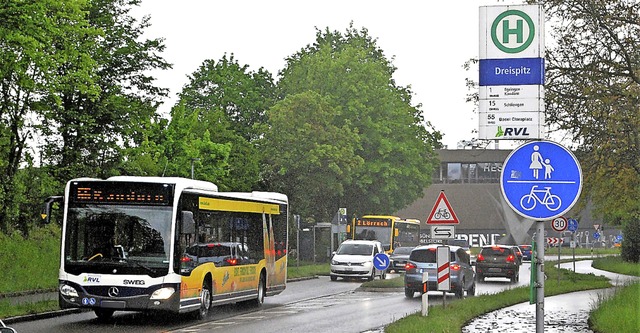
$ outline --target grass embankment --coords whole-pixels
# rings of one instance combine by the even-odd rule
[[[525,286],[504,291],[498,294],[469,297],[462,300],[454,300],[445,307],[441,305],[435,305],[429,308],[429,316],[423,317],[420,313],[412,314],[384,328],[386,333],[405,332],[460,332],[463,326],[472,319],[489,312],[512,305],[529,301],[529,287]],[[549,261],[545,267],[546,275],[553,278],[560,274],[560,282],[548,279],[545,284],[545,296],[549,296],[576,291],[592,289],[606,288],[612,286],[606,278],[589,274],[578,274],[568,270],[555,268]]]
[[[609,296],[601,296],[596,303],[596,308],[590,313],[589,324],[591,329],[596,332],[606,333],[637,332],[640,328],[640,282],[636,282],[622,287],[616,288],[615,293]],[[593,267],[599,269],[634,276],[640,276],[640,263],[633,264],[622,261],[620,257],[605,258],[594,260]]]
[[[37,229],[31,232],[30,237],[26,239],[16,233],[10,236],[0,233],[0,270],[2,274],[0,281],[0,294],[4,294],[29,290],[55,289],[58,284],[58,273],[60,258],[60,229],[54,226]]]
[[[0,281],[0,294],[9,295],[26,291],[43,290],[56,290],[58,283],[58,278],[60,238],[60,230],[54,224],[46,227],[33,230],[27,240],[17,234],[10,235],[0,234],[0,270],[2,274]],[[36,302],[22,305],[10,304],[8,300],[0,298],[0,318],[4,318],[27,314],[44,312],[59,309],[57,301]]]
[[[295,279],[320,275],[328,275],[330,270],[330,263],[322,263],[302,262],[298,265],[294,260],[290,260],[288,264],[287,273],[287,279]]]

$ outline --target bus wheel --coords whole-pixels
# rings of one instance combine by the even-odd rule
[[[265,275],[264,273],[261,273],[259,283],[257,287],[257,297],[254,301],[255,305],[260,306],[264,303],[265,291],[266,286]]]
[[[201,320],[206,318],[209,312],[211,305],[211,288],[207,282],[204,282],[200,294],[200,307],[196,314],[197,319]]]
[[[114,312],[114,310],[113,309],[109,309],[97,308],[93,310],[99,320],[101,321],[105,321],[109,320],[112,316]]]

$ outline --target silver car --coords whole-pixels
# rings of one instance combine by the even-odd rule
[[[405,267],[404,285],[406,298],[413,298],[415,292],[422,292],[422,276],[424,272],[428,272],[427,291],[437,291],[437,248],[443,245],[436,244],[432,244],[415,247],[412,251]],[[462,247],[456,246],[449,246],[450,256],[450,289],[448,292],[453,293],[459,298],[463,298],[465,290],[468,296],[475,295],[476,286],[475,279],[475,272],[470,262],[470,256]]]

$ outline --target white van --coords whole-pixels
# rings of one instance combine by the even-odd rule
[[[370,281],[378,276],[382,279],[386,279],[386,270],[379,270],[374,267],[373,263],[373,259],[376,254],[385,252],[384,251],[380,242],[371,240],[345,240],[339,247],[332,257],[330,268],[331,268],[330,277],[332,281],[336,281],[338,277],[347,278],[365,278]]]

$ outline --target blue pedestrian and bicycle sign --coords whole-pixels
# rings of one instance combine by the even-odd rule
[[[579,198],[582,186],[582,172],[578,161],[571,151],[559,144],[549,141],[533,141],[524,144],[513,150],[504,162],[500,182],[502,192],[505,199],[511,208],[523,217],[536,220],[550,220],[560,216],[570,210]]]

